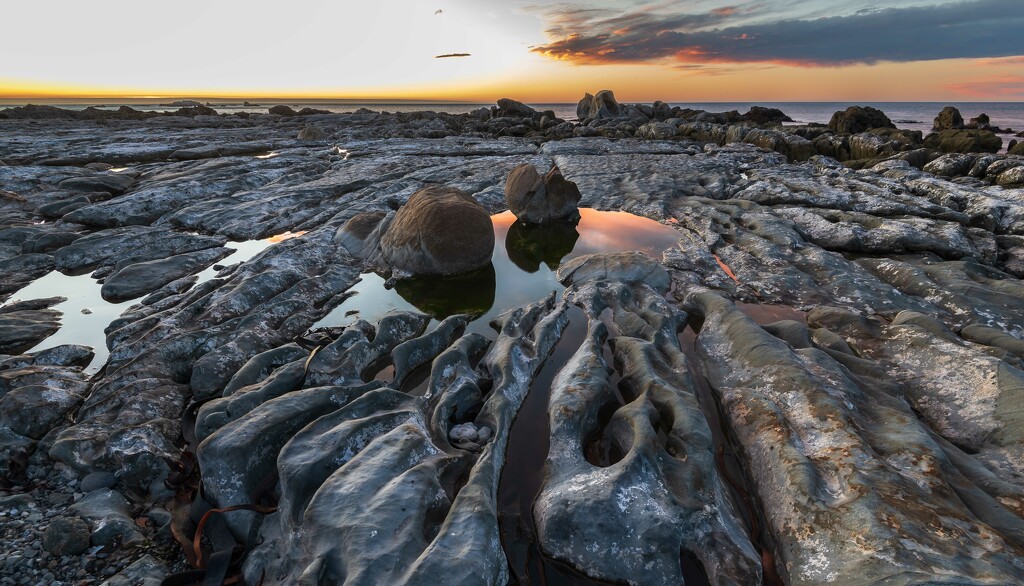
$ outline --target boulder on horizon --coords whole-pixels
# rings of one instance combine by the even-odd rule
[[[622,113],[620,106],[611,90],[601,90],[595,96],[587,93],[577,106],[577,117],[581,120],[590,120],[621,117]]]
[[[896,128],[889,118],[880,110],[867,106],[852,106],[843,111],[835,112],[828,125],[831,130],[838,133],[858,134],[876,128]]]
[[[964,121],[961,114],[958,109],[952,106],[946,106],[938,115],[934,120],[933,125],[933,132],[940,132],[946,130],[959,130],[964,128]]]

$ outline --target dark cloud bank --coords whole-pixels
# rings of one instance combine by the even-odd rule
[[[546,12],[552,41],[532,50],[550,57],[583,63],[629,63],[675,58],[684,63],[767,62],[815,66],[840,65],[886,61],[900,62],[960,58],[999,57],[1024,55],[1024,0],[974,0],[957,3],[908,8],[890,8],[851,15],[802,20],[786,20],[741,26],[734,24],[737,17],[750,17],[741,8],[719,9],[703,14],[670,14],[639,11],[610,16],[605,11],[571,12],[556,8]]]

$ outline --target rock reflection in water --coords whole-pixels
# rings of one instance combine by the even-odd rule
[[[386,288],[384,278],[372,272],[361,275],[361,281],[350,289],[353,294],[313,327],[348,325],[357,319],[375,322],[392,310],[424,312],[436,320],[427,327],[432,330],[437,321],[458,313],[469,313],[475,317],[465,331],[492,335],[488,322],[507,310],[527,305],[563,288],[554,275],[561,263],[575,257],[598,252],[638,250],[659,258],[664,250],[676,244],[680,235],[675,229],[652,220],[624,212],[607,212],[580,208],[581,217],[577,226],[570,223],[532,227],[520,225],[512,213],[508,211],[491,216],[496,242],[490,265],[481,271],[455,277],[420,277],[398,281],[393,289]]]
[[[464,274],[453,276],[419,276],[400,280],[395,283],[394,291],[418,310],[438,320],[457,314],[468,314],[476,318],[487,312],[495,303],[496,276],[494,265],[490,263],[484,267]]]
[[[576,222],[561,222],[539,225],[528,225],[518,220],[509,227],[505,242],[506,253],[512,262],[521,269],[530,273],[535,273],[543,262],[549,270],[556,270],[565,256],[572,252],[579,237]]]

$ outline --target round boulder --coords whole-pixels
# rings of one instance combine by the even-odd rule
[[[463,273],[485,266],[490,262],[495,241],[491,219],[485,208],[473,198],[457,188],[436,186],[421,189],[412,195],[406,204],[397,211],[381,240],[381,251],[385,260],[392,269],[416,275],[436,274],[451,275]]]
[[[516,167],[510,172],[505,185],[505,200],[511,212],[521,221],[527,224],[540,224],[556,221],[575,219],[579,216],[578,205],[581,195],[575,183],[564,179],[557,167],[553,167],[546,175],[541,176],[532,164],[525,163]]]

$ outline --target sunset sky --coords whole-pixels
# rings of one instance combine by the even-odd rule
[[[507,0],[291,0],[286,2],[201,0],[152,3],[124,0],[52,0],[7,3],[0,45],[0,97],[100,96],[411,98],[486,101],[505,96],[533,102],[576,101],[586,92],[609,88],[626,101],[938,101],[1024,101],[1024,0],[694,0],[671,2],[600,0],[566,3]]]

